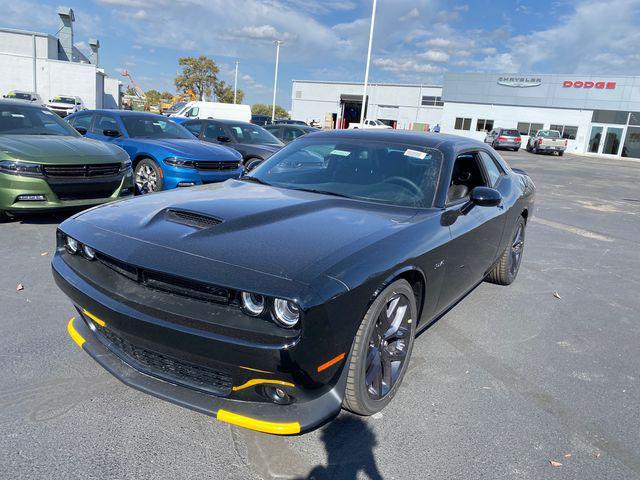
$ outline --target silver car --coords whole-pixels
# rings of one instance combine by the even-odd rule
[[[511,149],[515,151],[519,150],[521,146],[521,136],[518,130],[514,129],[499,128],[495,128],[486,135],[484,142],[491,145],[495,149],[502,148]]]

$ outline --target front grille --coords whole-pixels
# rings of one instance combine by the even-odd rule
[[[229,394],[233,385],[232,376],[214,369],[193,364],[173,358],[169,356],[140,347],[124,339],[106,327],[99,327],[98,331],[109,343],[111,350],[132,366],[146,373],[171,382],[200,390],[220,396],[225,396]]]
[[[166,218],[170,221],[198,228],[207,228],[221,223],[222,221],[217,218],[183,210],[169,209],[166,212]]]
[[[114,181],[95,183],[86,183],[82,182],[76,183],[60,183],[48,182],[51,189],[61,201],[100,199],[105,199],[111,197],[120,185],[121,181],[117,179]]]
[[[234,170],[239,168],[239,161],[195,161],[194,166],[199,170],[213,171]]]
[[[171,275],[152,271],[136,267],[97,252],[97,258],[106,266],[126,277],[149,288],[202,301],[228,304],[231,299],[231,292],[226,288],[187,279]]]
[[[44,174],[48,177],[94,177],[113,176],[118,174],[121,167],[121,163],[111,163],[107,164],[74,165],[43,165]]]

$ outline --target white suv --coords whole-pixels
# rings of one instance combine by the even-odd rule
[[[48,108],[62,117],[65,117],[73,113],[75,113],[85,109],[84,104],[81,98],[76,96],[63,95],[59,95],[52,98],[47,105]]]

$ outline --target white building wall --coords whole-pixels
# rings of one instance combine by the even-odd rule
[[[494,121],[494,127],[513,128],[517,127],[518,122],[537,123],[542,123],[546,129],[552,124],[557,125],[569,125],[578,127],[578,132],[575,140],[568,140],[567,152],[584,153],[588,139],[593,110],[581,110],[529,107],[478,104],[451,102],[446,102],[442,114],[442,132],[472,138],[483,141],[487,133],[476,131],[477,119],[486,119]],[[472,119],[470,131],[454,129],[456,117]],[[522,136],[522,145],[524,149],[529,136]]]
[[[442,107],[421,107],[421,96],[442,96],[442,88],[435,86],[370,84],[367,92],[369,99],[367,115],[369,119],[380,119],[393,120],[397,122],[397,128],[409,129],[414,122],[428,123],[432,126],[440,122]],[[326,114],[340,114],[340,101],[341,95],[362,95],[364,85],[354,83],[294,81],[292,89],[292,102],[291,115],[293,119],[308,121],[317,120],[323,122]]]
[[[98,88],[96,84],[98,75],[95,66],[89,64],[73,63],[65,61],[60,61],[44,60],[44,69],[39,69],[38,74],[38,90],[43,99],[47,100],[57,95],[71,95],[81,97],[84,103],[86,108],[91,109],[100,108],[102,101],[101,94],[99,102],[96,95]]]
[[[103,108],[110,109],[120,109],[120,87],[121,83],[117,78],[105,77],[104,80],[104,91]]]

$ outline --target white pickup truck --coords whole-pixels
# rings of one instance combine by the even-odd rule
[[[85,109],[84,103],[80,97],[68,95],[57,95],[46,104],[47,108],[56,113],[62,118]]]
[[[539,153],[543,152],[550,153],[556,153],[560,156],[562,156],[567,147],[567,140],[562,138],[560,132],[556,130],[538,130],[535,135],[532,135],[529,139],[526,148],[527,152]]]
[[[369,120],[365,120],[364,124],[358,123],[353,123],[353,122],[349,124],[348,129],[391,129],[392,127],[383,123],[379,120],[373,120],[367,119]]]

